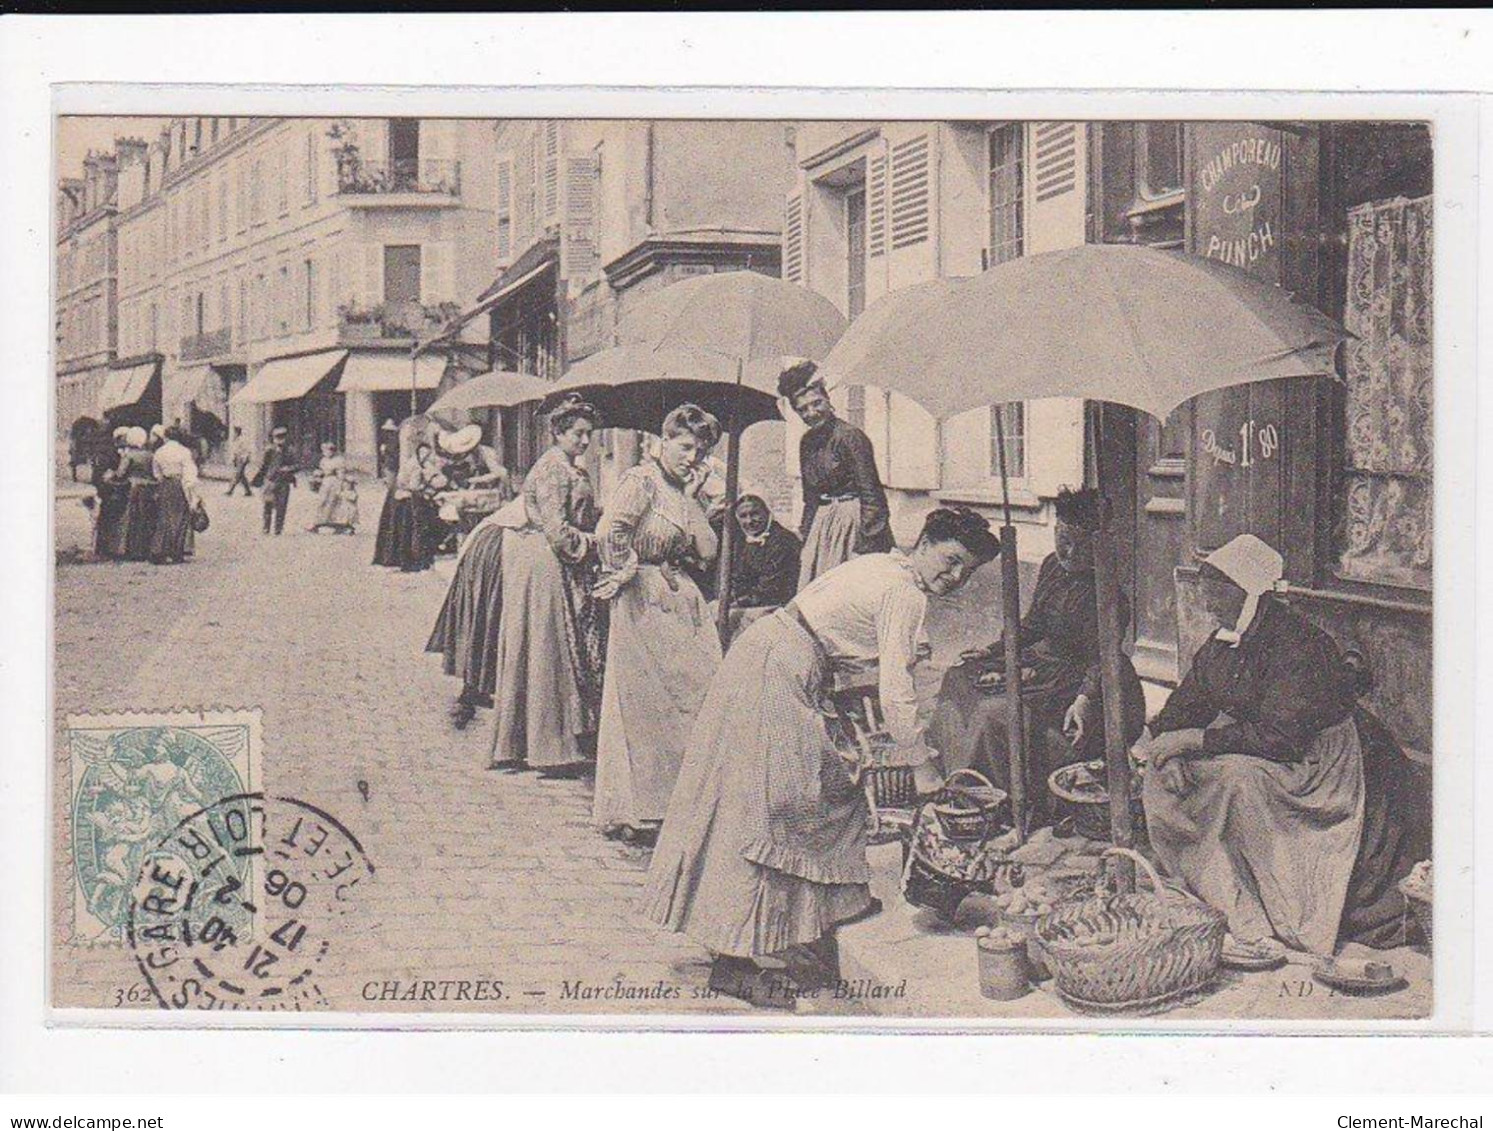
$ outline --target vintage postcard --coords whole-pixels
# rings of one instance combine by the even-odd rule
[[[305,100],[303,116],[58,117],[55,124],[55,634],[50,1001],[56,1011],[289,1013],[696,1024],[819,1022],[1077,1026],[1421,1021],[1433,1015],[1433,362],[1438,138],[1429,120],[1339,118],[819,120],[336,116]]]

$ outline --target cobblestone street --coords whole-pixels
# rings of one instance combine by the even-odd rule
[[[260,499],[222,498],[222,484],[206,483],[213,522],[189,565],[169,567],[87,561],[88,517],[75,492],[64,486],[57,503],[55,815],[61,837],[70,815],[68,753],[62,729],[70,712],[258,707],[263,713],[263,789],[270,795],[297,797],[335,816],[360,839],[378,874],[326,961],[322,990],[338,1010],[752,1014],[734,999],[702,995],[709,964],[701,948],[639,921],[635,911],[648,853],[603,839],[590,824],[591,784],[486,770],[491,716],[483,712],[466,732],[454,731],[446,716],[458,687],[422,649],[453,569],[448,558],[425,574],[404,575],[369,566],[381,495],[366,490],[358,536],[310,535],[303,530],[315,496],[296,492],[283,538],[260,535]],[[979,997],[972,941],[906,905],[898,893],[898,849],[888,844],[872,851],[875,890],[887,911],[841,932],[843,974],[859,993],[798,1002],[798,1014],[1073,1018],[1049,990],[1006,1004]],[[1210,1000],[1168,1016],[1411,1017],[1430,1000],[1426,956],[1402,950],[1394,955],[1413,982],[1408,991],[1377,999],[1329,998],[1303,971],[1228,977]],[[117,954],[64,946],[57,957],[56,1005],[91,1007],[152,1003],[128,950],[117,944]],[[72,912],[72,876],[60,851],[53,906],[66,935]],[[500,1001],[466,1001],[454,997],[458,982],[502,982]],[[660,990],[668,997],[607,997],[619,982],[637,996]]]

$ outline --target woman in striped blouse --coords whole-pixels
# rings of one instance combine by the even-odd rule
[[[692,403],[675,408],[664,421],[658,454],[630,469],[621,479],[597,529],[603,574],[595,595],[611,602],[610,626],[598,739],[594,819],[608,835],[630,840],[656,829],[664,816],[682,760],[684,744],[722,654],[708,604],[686,569],[710,564],[717,554],[717,540],[698,497],[708,475],[705,459],[722,434],[716,418]]]

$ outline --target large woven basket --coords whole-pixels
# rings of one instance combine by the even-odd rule
[[[1127,849],[1111,848],[1105,854],[1131,857],[1149,878],[1154,891],[1123,894],[1097,894],[1087,899],[1065,903],[1038,920],[1036,935],[1042,957],[1053,973],[1056,989],[1067,1000],[1078,1007],[1107,1012],[1157,1011],[1179,1004],[1208,986],[1217,977],[1226,927],[1225,916],[1189,895],[1166,887],[1147,859]]]

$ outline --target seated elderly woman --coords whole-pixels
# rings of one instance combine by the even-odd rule
[[[1387,946],[1399,941],[1401,908],[1393,886],[1428,849],[1428,822],[1414,818],[1414,771],[1385,728],[1355,702],[1357,677],[1331,638],[1271,594],[1284,573],[1281,555],[1257,537],[1243,534],[1209,555],[1202,568],[1202,590],[1209,615],[1222,626],[1196,654],[1188,674],[1153,721],[1136,755],[1147,763],[1144,802],[1150,839],[1160,864],[1227,917],[1236,949],[1274,951],[1281,944],[1330,956],[1344,940]]]
[[[1056,500],[1055,551],[1042,562],[1029,607],[1019,629],[1025,712],[1033,747],[1029,773],[1035,785],[1061,764],[1103,757],[1104,744],[1099,680],[1098,621],[1091,542],[1098,527],[1101,499],[1097,490],[1061,491]],[[1009,781],[1004,639],[970,653],[946,673],[928,730],[928,744],[940,752],[945,771],[974,767],[1004,789]],[[1122,656],[1123,700],[1126,745],[1138,739],[1145,721],[1144,693],[1128,657]],[[1118,615],[1122,633],[1129,617],[1129,603],[1121,593]],[[1040,807],[1046,791],[1039,789],[1034,798]]]

